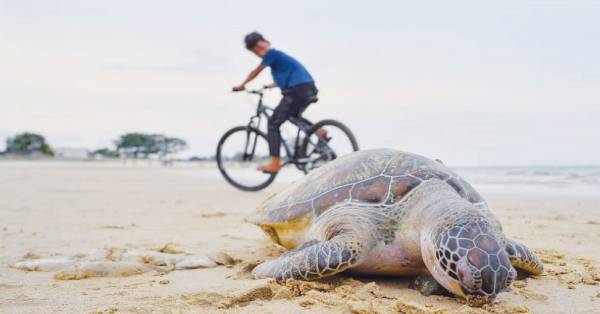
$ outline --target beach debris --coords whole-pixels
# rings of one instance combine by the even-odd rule
[[[226,213],[220,212],[213,212],[209,213],[204,213],[200,215],[203,218],[218,218],[226,216]]]
[[[239,279],[253,279],[254,277],[251,273],[251,272],[258,264],[262,263],[262,260],[249,260],[251,261],[246,261],[242,262],[241,267],[237,272],[233,275],[228,276],[228,278]]]
[[[126,225],[103,225],[98,228],[101,229],[107,229],[122,230],[134,228],[139,226],[133,223],[132,224]]]
[[[129,251],[121,254],[118,258],[118,260],[125,261],[129,261],[158,266],[168,266],[178,270],[183,269],[189,269],[213,267],[217,266],[217,264],[209,258],[205,256],[197,256],[165,253],[154,251]]]
[[[73,263],[70,265],[62,269],[55,273],[54,278],[58,280],[77,280],[95,277],[122,277],[141,274],[153,270],[152,266],[137,263],[123,262],[103,261],[99,262],[95,261],[91,262],[84,261],[82,262]]]
[[[181,259],[176,262],[175,267],[176,270],[206,268],[216,267],[217,265],[215,262],[208,258],[204,257],[196,257],[190,256]]]
[[[141,274],[150,271],[167,272],[176,270],[217,267],[218,263],[207,256],[201,256],[173,253],[166,253],[156,250],[124,250],[112,248],[103,250],[98,250],[85,254],[79,254],[69,257],[40,258],[36,255],[28,259],[14,263],[11,267],[25,271],[56,272],[54,278],[60,280],[76,280],[94,277],[121,277]],[[169,252],[184,252],[168,244],[162,247],[162,251]]]
[[[238,262],[235,259],[228,254],[223,252],[218,252],[209,255],[209,258],[219,265],[223,265],[228,266],[234,265]]]
[[[185,253],[183,249],[176,244],[174,243],[169,242],[158,248],[157,247],[157,251],[163,253],[176,254],[180,254]]]
[[[32,252],[27,252],[27,253],[23,255],[22,259],[24,260],[29,259],[38,259],[42,257]]]
[[[68,258],[49,258],[45,259],[39,258],[41,259],[35,259],[18,262],[12,265],[12,267],[22,270],[31,271],[37,271],[48,272],[57,271],[73,265],[73,260]]]

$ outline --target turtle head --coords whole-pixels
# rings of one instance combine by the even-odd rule
[[[493,300],[498,293],[510,286],[516,276],[516,272],[512,265],[504,248],[503,241],[495,235],[500,233],[482,219],[477,219],[458,224],[438,226],[422,238],[422,244],[423,256],[427,267],[438,282],[451,292],[466,299],[469,304],[475,306],[480,306]]]

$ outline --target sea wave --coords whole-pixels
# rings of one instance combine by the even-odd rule
[[[454,170],[475,184],[479,183],[490,184],[522,184],[545,185],[587,185],[600,186],[600,167],[595,166],[583,167],[542,167],[531,166],[527,167],[461,167]]]

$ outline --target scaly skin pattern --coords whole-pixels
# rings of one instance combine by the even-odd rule
[[[275,263],[263,263],[257,267],[260,272],[269,274],[279,282],[284,282],[290,278],[306,280],[312,280],[336,274],[349,268],[356,264],[358,256],[362,253],[361,249],[356,242],[344,235],[340,235],[322,243],[315,240],[307,242],[298,248],[287,252],[280,257]]]
[[[261,264],[253,272],[256,276],[271,277],[281,281],[291,278],[308,280],[326,277],[345,270],[358,273],[400,275],[431,274],[439,284],[454,294],[464,298],[472,305],[480,305],[489,301],[511,284],[517,274],[513,266],[534,274],[540,274],[543,266],[525,246],[505,239],[500,224],[488,209],[482,197],[464,180],[440,163],[418,155],[390,150],[373,150],[359,152],[345,156],[320,168],[282,192],[267,200],[249,220],[257,224],[276,242],[292,250],[275,260]]]
[[[535,254],[534,254],[524,245],[519,242],[512,240],[507,241],[506,250],[513,265],[514,266],[520,269],[522,269],[532,274],[538,275],[543,272],[543,265],[540,261]]]

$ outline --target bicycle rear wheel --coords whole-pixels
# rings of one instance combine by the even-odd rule
[[[261,172],[256,169],[260,163],[267,162],[270,158],[268,142],[265,134],[255,128],[247,126],[239,126],[231,129],[224,134],[219,141],[217,149],[216,158],[219,170],[225,179],[236,188],[245,191],[257,191],[263,189],[272,183],[277,174],[270,174]]]
[[[306,161],[303,167],[303,171],[307,173],[311,170],[318,167],[327,162],[335,159],[343,155],[351,153],[359,150],[359,146],[354,135],[348,127],[339,121],[333,120],[322,120],[313,125],[306,133],[301,150]],[[323,130],[328,134],[324,137],[317,134]]]

